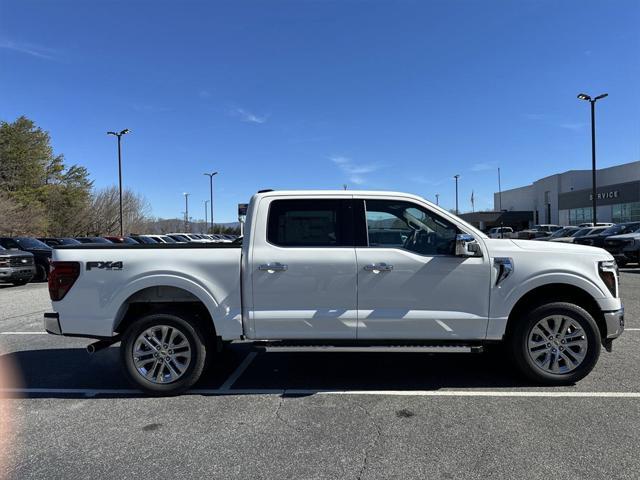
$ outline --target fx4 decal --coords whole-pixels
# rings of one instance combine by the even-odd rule
[[[109,261],[96,261],[94,262],[86,262],[86,270],[89,271],[93,269],[116,270],[123,270],[123,261],[117,261],[113,262]]]

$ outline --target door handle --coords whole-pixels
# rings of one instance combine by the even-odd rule
[[[364,270],[368,271],[377,272],[385,272],[392,271],[393,269],[393,265],[389,265],[385,263],[380,263],[376,264],[371,264],[364,266]]]
[[[258,267],[260,271],[276,272],[277,271],[286,271],[288,268],[288,266],[284,264],[278,263],[280,262],[277,262],[273,263],[263,264]]]

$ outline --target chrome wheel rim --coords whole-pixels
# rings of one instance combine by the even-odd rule
[[[191,362],[192,356],[191,346],[184,333],[174,326],[158,325],[147,329],[136,338],[132,352],[134,365],[139,374],[149,381],[156,384],[168,384],[176,381],[184,375]]]
[[[527,347],[528,353],[535,366],[546,373],[557,374],[563,374],[573,371],[581,365],[586,357],[588,346],[588,341],[584,330],[577,321],[569,317],[558,315],[552,315],[542,319],[535,324],[529,333]]]

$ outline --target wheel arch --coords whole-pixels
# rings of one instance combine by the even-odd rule
[[[603,339],[606,332],[606,326],[604,316],[596,300],[589,292],[575,285],[564,283],[552,283],[533,288],[520,297],[511,310],[508,317],[505,335],[507,339],[518,319],[526,312],[537,306],[547,303],[556,302],[565,302],[574,304],[583,308],[592,316],[598,327],[601,339]]]
[[[217,330],[215,324],[215,318],[211,310],[212,299],[202,298],[202,294],[182,286],[166,285],[161,284],[143,287],[130,294],[122,303],[114,320],[113,331],[121,334],[136,320],[147,315],[161,312],[187,316],[197,322],[206,336],[212,340],[217,337]]]

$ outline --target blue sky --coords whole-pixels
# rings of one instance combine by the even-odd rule
[[[157,217],[182,216],[184,191],[191,192],[190,209],[195,217],[204,217],[204,200],[208,198],[208,179],[201,173],[216,169],[216,221],[235,221],[236,205],[261,188],[329,188],[388,189],[407,191],[432,199],[439,192],[441,206],[454,207],[454,174],[460,174],[460,207],[469,211],[471,190],[475,191],[476,209],[492,208],[492,192],[497,190],[496,167],[501,166],[503,188],[517,187],[554,172],[590,167],[589,105],[576,99],[577,92],[611,95],[598,104],[598,157],[600,167],[640,160],[640,3],[636,1],[352,1],[297,1],[285,2],[0,0],[0,119],[11,120],[24,114],[51,133],[56,152],[63,153],[69,162],[88,166],[97,187],[117,183],[116,141],[104,132],[129,127],[133,133],[124,138],[124,184],[147,196]]]

